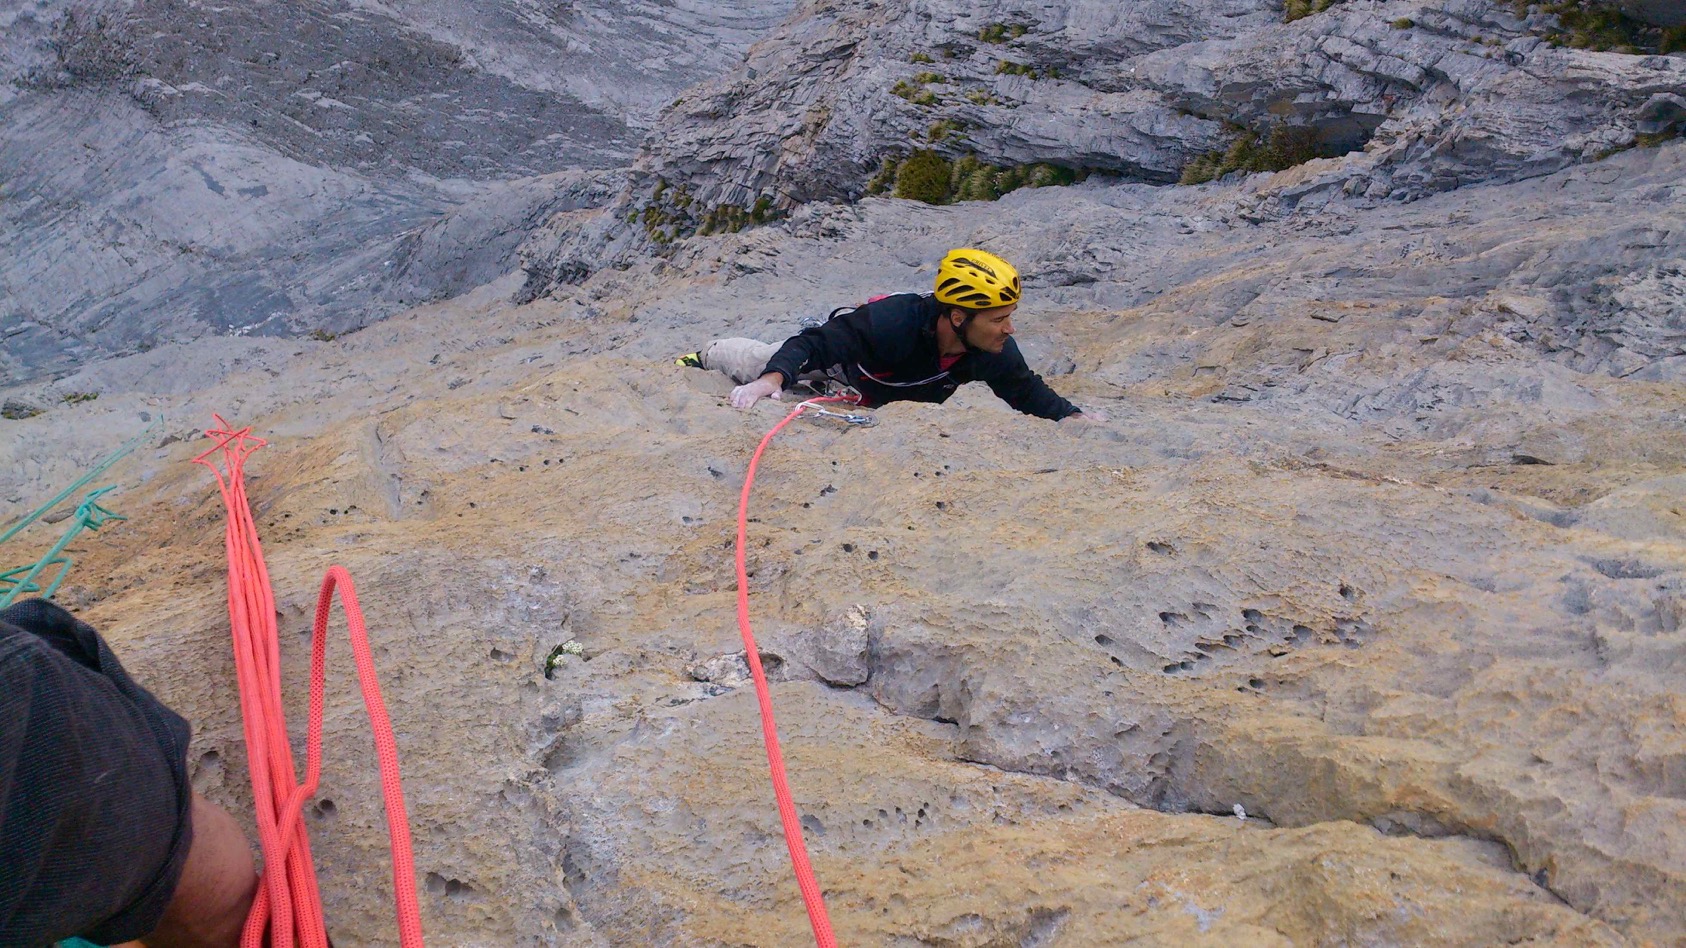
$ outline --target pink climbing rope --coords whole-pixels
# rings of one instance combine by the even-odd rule
[[[809,918],[818,948],[835,948],[836,944],[819,884],[811,867],[803,836],[799,817],[788,786],[768,687],[751,627],[746,561],[747,511],[756,469],[763,453],[775,436],[808,407],[825,402],[859,402],[855,397],[820,397],[802,402],[764,436],[750,460],[740,497],[736,551],[737,598],[738,622],[759,702],[767,755],[783,830],[794,872]]]
[[[342,566],[330,566],[321,584],[313,632],[305,781],[298,784],[282,704],[279,645],[274,596],[245,489],[243,470],[245,459],[266,442],[250,436],[250,428],[235,430],[218,415],[218,428],[206,433],[219,443],[193,460],[213,471],[226,508],[225,548],[228,561],[229,613],[256,818],[265,865],[261,883],[241,937],[241,948],[329,948],[317,882],[301,810],[319,786],[325,683],[326,632],[333,591],[339,587],[359,680],[374,735],[390,839],[401,948],[423,948],[408,821],[399,776],[396,742],[380,690],[363,619],[351,578]],[[206,459],[221,451],[226,471]]]

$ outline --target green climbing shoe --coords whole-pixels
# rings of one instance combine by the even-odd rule
[[[699,369],[704,368],[700,352],[694,352],[685,354],[675,359],[675,364],[680,366]]]

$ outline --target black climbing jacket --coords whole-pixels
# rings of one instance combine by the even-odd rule
[[[1014,409],[1057,421],[1080,410],[1055,392],[1028,367],[1015,341],[1009,337],[1001,353],[968,352],[947,370],[940,369],[936,325],[944,307],[932,295],[900,294],[881,298],[835,316],[822,325],[806,329],[786,341],[767,364],[764,372],[779,372],[788,383],[808,371],[841,372],[871,406],[903,400],[944,403],[962,383],[981,380]]]

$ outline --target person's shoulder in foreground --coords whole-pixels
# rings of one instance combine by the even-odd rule
[[[41,946],[75,936],[106,945],[144,938],[152,948],[234,946],[255,886],[255,869],[243,835],[231,816],[193,794],[186,774],[188,723],[132,680],[96,630],[49,601],[29,600],[0,611],[0,946]]]

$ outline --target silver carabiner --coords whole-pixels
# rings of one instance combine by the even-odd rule
[[[840,412],[817,406],[811,406],[807,413],[838,421],[850,426],[869,427],[876,425],[876,418],[873,414],[858,412]]]

